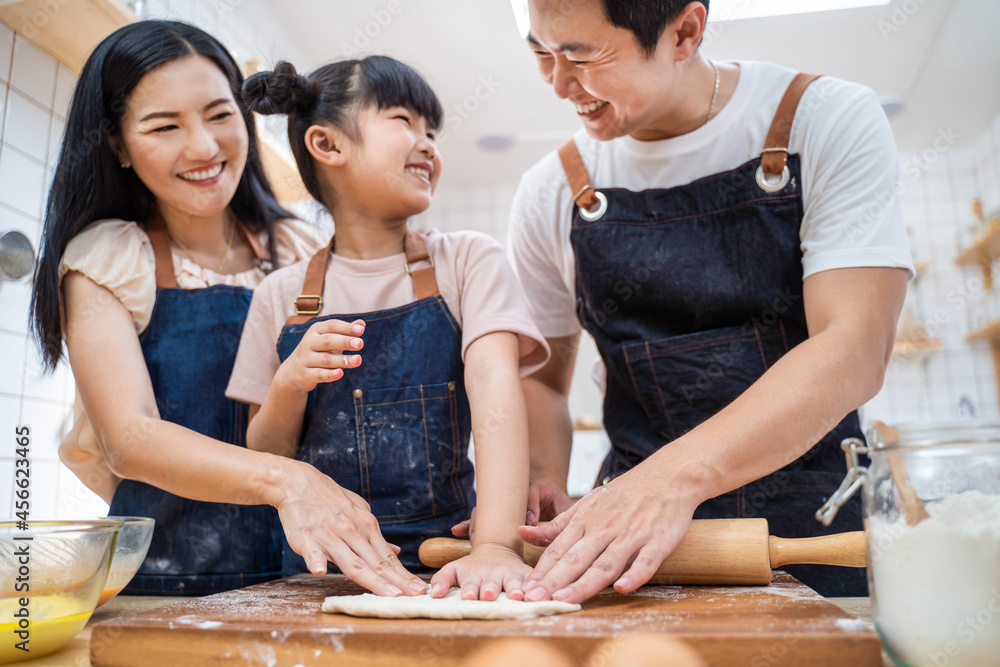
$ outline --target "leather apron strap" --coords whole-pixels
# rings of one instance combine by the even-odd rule
[[[789,141],[791,129],[800,99],[806,88],[821,75],[800,73],[793,79],[780,102],[766,137],[761,155],[761,165],[764,172],[771,176],[780,176],[787,162]]]
[[[585,210],[591,209],[598,201],[594,190],[590,182],[584,163],[574,140],[571,138],[559,147],[558,154],[572,192],[575,205]]]
[[[334,236],[328,245],[316,253],[311,259],[307,267],[301,294],[294,301],[295,315],[290,316],[286,321],[285,326],[307,322],[322,311],[322,297],[328,260],[333,251],[335,240]],[[429,255],[423,235],[408,227],[404,239],[404,249],[406,254],[405,267],[412,280],[417,301],[438,295],[439,291],[434,271],[434,261]],[[412,269],[411,265],[425,260],[431,265],[418,269]]]
[[[147,225],[146,232],[154,252],[156,283],[157,288],[176,288],[177,286],[168,231],[159,209],[154,207],[151,217]],[[242,221],[236,220],[237,230],[246,240],[257,261],[258,267],[270,262],[270,255],[267,249],[257,236],[249,231]]]

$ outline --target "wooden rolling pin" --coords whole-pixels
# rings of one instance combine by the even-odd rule
[[[693,521],[686,535],[671,555],[666,558],[648,583],[657,584],[746,585],[767,585],[771,581],[771,569],[793,564],[818,564],[851,567],[866,567],[864,531],[858,531],[811,538],[791,539],[769,536],[767,519],[710,519]],[[470,541],[447,538],[432,538],[423,542],[419,549],[419,558],[426,566],[438,568],[471,552]],[[524,548],[524,561],[533,567],[545,549],[526,544]]]

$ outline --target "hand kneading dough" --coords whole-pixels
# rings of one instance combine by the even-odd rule
[[[322,611],[363,617],[392,618],[473,619],[522,619],[581,610],[581,605],[554,601],[531,602],[511,600],[502,592],[496,601],[461,600],[461,588],[454,587],[442,598],[431,598],[429,593],[418,596],[383,597],[370,593],[351,596],[327,596],[322,606]]]

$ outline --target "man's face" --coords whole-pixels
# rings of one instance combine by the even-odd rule
[[[531,0],[529,4],[530,22],[529,45],[534,51],[543,80],[552,85],[557,96],[573,104],[588,133],[598,140],[607,140],[638,132],[661,119],[669,110],[675,78],[672,25],[668,24],[653,56],[647,59],[630,31],[613,26],[605,17],[601,0]]]

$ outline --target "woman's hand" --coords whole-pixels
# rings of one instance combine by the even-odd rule
[[[348,578],[377,594],[385,596],[416,595],[426,592],[426,583],[407,571],[397,558],[399,549],[384,540],[368,504],[358,495],[339,486],[331,478],[305,463],[289,460],[282,476],[282,497],[274,504],[291,548],[304,558],[309,569],[315,576],[324,576],[328,561],[334,562]]]
[[[483,543],[473,547],[472,553],[462,558],[447,564],[431,578],[431,596],[437,598],[443,597],[453,585],[461,587],[461,599],[495,601],[501,591],[506,591],[510,599],[523,600],[522,582],[531,571],[531,567],[525,564],[521,555],[507,546],[489,543]]]
[[[364,333],[365,321],[359,320],[350,323],[334,319],[317,322],[310,326],[290,356],[281,364],[273,381],[285,389],[303,394],[312,391],[318,384],[341,379],[345,368],[353,368],[361,365],[361,355],[344,353],[360,351],[364,344],[360,336]]]

